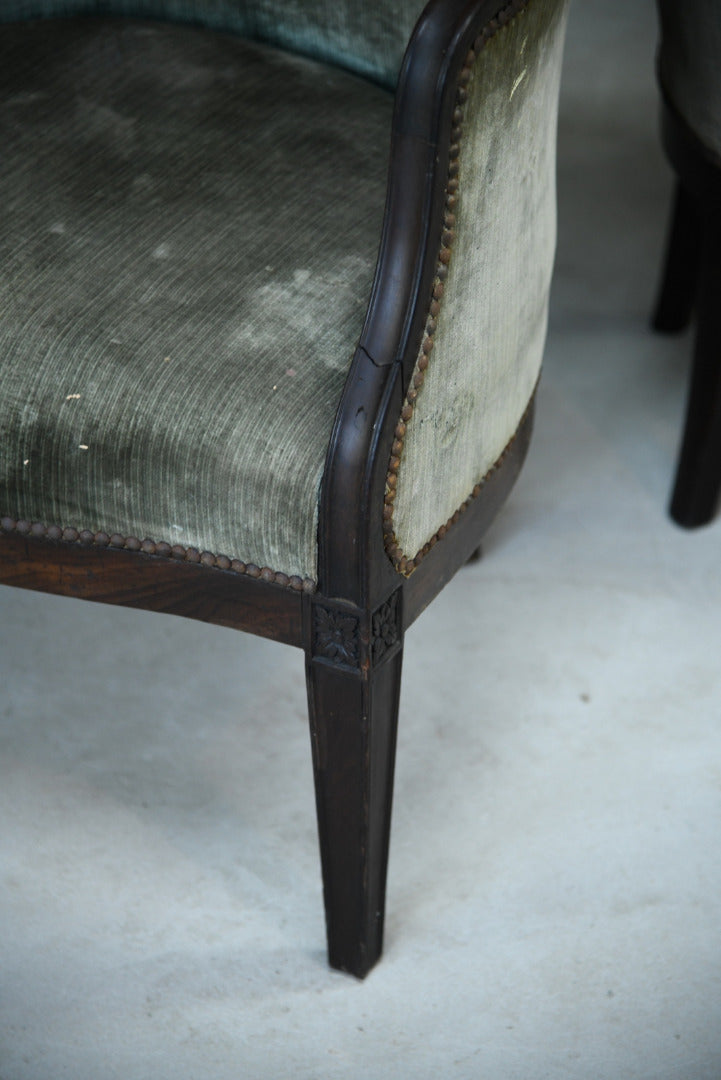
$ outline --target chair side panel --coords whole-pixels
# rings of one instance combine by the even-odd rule
[[[526,413],[538,378],[546,334],[548,300],[555,245],[555,160],[557,101],[567,6],[566,0],[533,0],[488,39],[466,71],[456,116],[459,145],[451,157],[447,194],[446,220],[428,324],[397,430],[387,492],[389,509],[388,548],[399,570],[409,571],[503,455]]]

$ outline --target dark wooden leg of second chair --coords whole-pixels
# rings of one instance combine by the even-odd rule
[[[721,216],[714,215],[703,222],[703,243],[696,313],[697,331],[683,438],[670,510],[671,515],[676,522],[689,528],[707,524],[715,514],[721,486]]]
[[[400,641],[377,664],[371,656],[352,671],[349,665],[311,656],[307,662],[309,706],[330,966],[363,978],[381,956],[398,707],[402,659]],[[338,659],[355,659],[352,654]]]
[[[701,225],[695,200],[681,184],[677,181],[666,246],[663,274],[652,322],[653,328],[662,332],[673,333],[683,331],[689,324],[696,296],[701,244]]]

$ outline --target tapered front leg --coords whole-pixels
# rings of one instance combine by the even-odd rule
[[[696,527],[709,522],[716,512],[721,484],[721,216],[714,214],[704,220],[703,243],[696,315],[697,329],[683,440],[677,471],[670,512],[676,522],[687,527]]]
[[[363,978],[381,956],[398,708],[402,661],[401,600],[400,591],[373,613],[319,601],[312,604],[306,665],[317,809],[330,966]]]
[[[668,235],[661,283],[652,322],[653,329],[673,334],[683,330],[689,325],[696,296],[702,237],[701,223],[695,199],[677,181]]]

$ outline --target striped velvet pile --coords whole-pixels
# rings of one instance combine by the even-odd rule
[[[361,73],[389,88],[394,88],[405,49],[416,21],[424,7],[424,0],[373,0],[367,3],[356,0],[0,0],[0,22],[60,15],[120,15],[196,23],[215,29],[225,29]]]
[[[369,297],[384,204],[392,94],[354,75],[232,36],[181,25],[100,19],[59,19],[0,27],[0,206],[0,515],[199,548],[306,578],[315,576],[318,489],[334,415]]]
[[[447,255],[447,272],[427,369],[417,372],[423,381],[405,435],[393,513],[394,540],[406,557],[413,560],[462,505],[502,455],[526,411],[538,379],[544,348],[556,232],[555,166],[557,105],[568,0],[532,0],[484,43],[470,69],[457,168],[452,185],[453,222]],[[419,364],[427,362],[423,343]]]

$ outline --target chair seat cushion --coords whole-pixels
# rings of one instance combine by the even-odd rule
[[[44,21],[0,27],[0,205],[0,514],[69,527],[136,537],[210,551],[304,578],[315,577],[318,491],[334,416],[367,304],[382,221],[392,95],[351,74],[234,37],[197,28],[120,19],[89,18]]]

